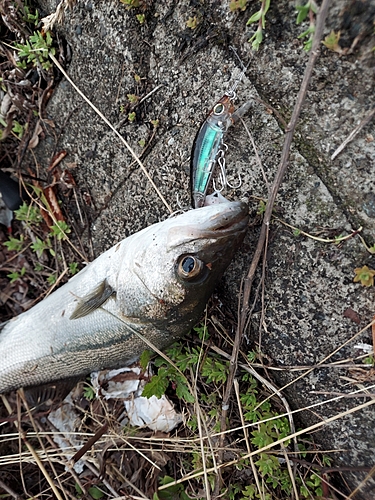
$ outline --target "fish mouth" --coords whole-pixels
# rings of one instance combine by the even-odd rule
[[[187,220],[185,224],[181,223],[181,219],[179,219],[179,224],[171,228],[168,233],[167,248],[171,249],[186,245],[197,243],[200,249],[202,240],[209,240],[212,245],[215,242],[225,244],[226,246],[228,239],[232,238],[233,245],[237,245],[237,241],[242,240],[248,225],[249,218],[248,211],[248,205],[243,202],[228,202],[195,209],[189,211],[184,214]],[[194,222],[192,222],[192,214],[194,214]]]
[[[248,211],[248,205],[243,202],[232,202],[218,205],[221,209],[200,226],[199,232],[201,237],[216,238],[219,236],[226,236],[245,231],[248,225],[249,218]],[[205,206],[201,209],[196,210],[205,210]]]

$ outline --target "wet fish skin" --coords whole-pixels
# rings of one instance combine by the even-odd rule
[[[126,365],[136,360],[147,346],[134,332],[138,332],[160,349],[187,333],[199,319],[208,299],[242,241],[246,231],[248,220],[248,208],[243,202],[233,202],[196,209],[149,227],[125,239],[100,256],[59,289],[31,309],[8,322],[0,332],[0,393],[23,387],[39,385],[71,377],[84,376],[92,371]]]

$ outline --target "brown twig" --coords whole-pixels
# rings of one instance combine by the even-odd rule
[[[250,293],[254,276],[268,236],[269,226],[276,197],[287,168],[290,149],[294,133],[301,110],[302,106],[304,102],[314,66],[319,53],[319,47],[322,35],[325,19],[327,15],[329,6],[331,0],[323,0],[317,19],[316,29],[312,49],[305,73],[290,122],[287,127],[280,163],[272,186],[270,192],[268,202],[266,208],[259,238],[255,253],[247,275],[244,284],[242,308],[239,312],[239,320],[230,361],[229,372],[226,388],[222,404],[222,411],[221,426],[223,431],[225,428],[226,415],[229,407],[229,400],[237,367],[237,359],[242,338],[248,318]]]
[[[319,46],[321,41],[325,20],[331,0],[323,0],[317,18],[315,35],[309,59],[304,76],[290,122],[287,127],[285,137],[280,163],[272,186],[269,198],[267,203],[260,235],[253,259],[246,278],[244,288],[243,305],[238,327],[238,336],[241,336],[247,319],[248,307],[251,289],[252,284],[259,261],[264,249],[266,234],[269,230],[269,226],[276,197],[287,168],[290,149],[294,133],[301,110],[304,102],[314,66],[319,53]]]

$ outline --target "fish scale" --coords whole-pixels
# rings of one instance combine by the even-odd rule
[[[108,368],[114,368],[134,362],[147,346],[141,336],[158,349],[162,349],[189,331],[199,319],[209,297],[243,239],[248,224],[248,206],[240,201],[196,209],[153,225],[131,236],[117,244],[88,265],[67,283],[29,310],[6,323],[0,333],[0,393],[23,387],[33,386],[67,378],[84,376],[93,371]]]

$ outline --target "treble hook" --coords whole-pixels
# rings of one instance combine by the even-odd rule
[[[229,182],[227,176],[226,179],[226,184],[229,188],[234,189],[238,189],[240,188],[242,184],[242,180],[240,175],[238,172],[238,178],[239,182],[237,186],[235,186]]]

